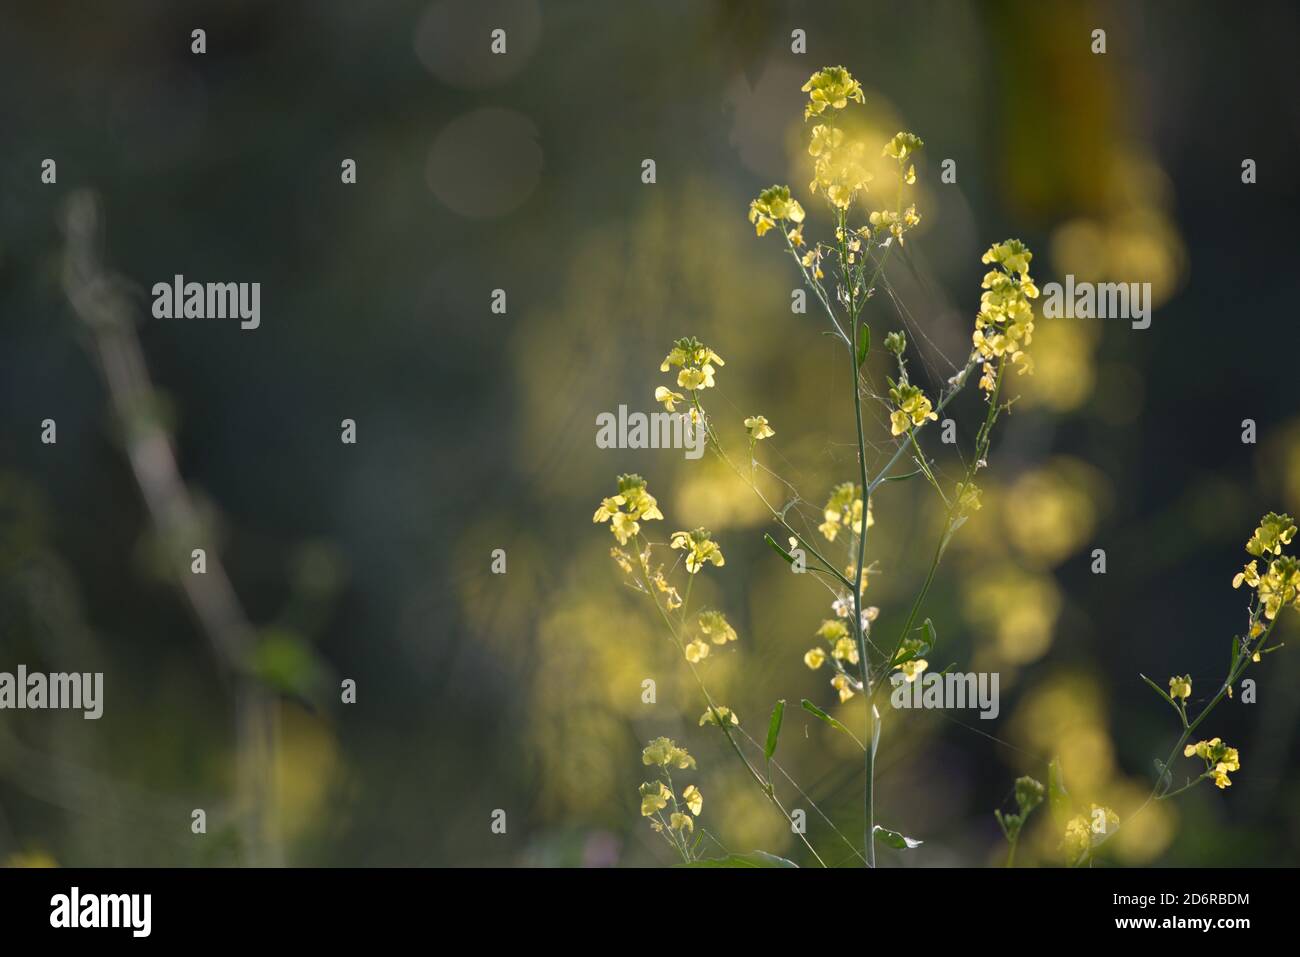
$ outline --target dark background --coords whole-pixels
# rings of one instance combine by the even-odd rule
[[[623,589],[590,513],[621,471],[641,471],[675,527],[711,526],[729,558],[707,586],[742,634],[710,676],[756,736],[775,697],[833,699],[799,660],[826,608],[762,546],[763,515],[724,471],[667,453],[596,450],[594,415],[623,403],[646,410],[671,339],[695,333],[728,358],[715,400],[734,417],[763,410],[802,493],[815,504],[854,471],[839,362],[815,317],[789,314],[790,264],[743,219],[749,198],[775,180],[806,196],[799,85],[819,65],[844,63],[863,83],[873,124],[920,133],[920,229],[888,275],[909,317],[883,297],[871,307],[876,336],[906,325],[928,390],[964,358],[988,243],[1017,235],[1035,249],[1034,277],[1152,281],[1157,309],[1145,332],[1118,321],[1041,320],[1033,351],[1040,367],[996,439],[984,510],[960,533],[929,608],[952,661],[1003,674],[999,720],[924,715],[888,721],[882,753],[879,819],[928,842],[885,865],[998,864],[1003,848],[991,810],[1010,807],[1011,781],[1060,753],[1073,796],[1133,812],[1176,733],[1172,714],[1137,678],[1191,672],[1198,702],[1218,687],[1245,601],[1229,584],[1260,514],[1300,508],[1300,410],[1295,402],[1296,9],[1283,4],[514,3],[4,3],[0,20],[0,669],[105,671],[105,717],[49,712],[0,714],[0,859],[78,865],[245,863],[416,865],[669,863],[636,811],[644,740],[671,733],[698,754],[707,825],[732,845],[804,857],[716,739],[695,726],[701,706],[645,606]],[[64,215],[84,189],[99,197],[103,260],[127,298],[181,473],[204,521],[194,535],[224,567],[255,633],[247,662],[224,664],[178,590],[192,544],[161,536],[141,502],[86,325],[66,299]],[[1259,704],[1224,703],[1204,729],[1240,746],[1243,766],[1227,794],[1208,788],[1141,812],[1106,851],[1110,864],[1294,865],[1299,859],[1296,656],[1287,648],[1258,668]],[[912,482],[876,503],[881,620],[897,620],[930,553],[935,503]],[[846,834],[860,833],[861,762],[797,711],[781,744],[785,764]],[[262,326],[150,318],[150,286],[180,273],[196,281],[261,281]],[[240,672],[275,696],[261,836],[250,842],[237,788]],[[1060,833],[1040,814],[1020,862],[1053,864]],[[490,55],[488,33],[505,27],[509,54]],[[210,813],[207,836],[190,834],[191,808]],[[639,702],[645,676],[659,680],[659,705]],[[340,419],[357,420],[358,444],[339,443]],[[338,704],[341,679],[357,680],[357,704]],[[941,159],[957,159],[958,184],[939,183]],[[492,289],[508,290],[507,315],[488,311]],[[495,547],[510,556],[505,577],[488,573]],[[791,29],[807,30],[808,54],[790,53]],[[58,160],[58,184],[40,183],[43,158]],[[342,159],[357,160],[358,184],[340,184]],[[1108,552],[1107,575],[1089,573],[1094,547]],[[58,444],[40,444],[43,418],[57,420]],[[1242,419],[1258,422],[1258,445],[1241,443]],[[207,54],[189,52],[193,28],[207,30]],[[657,184],[640,183],[644,157],[657,160]],[[508,811],[508,834],[488,830],[496,808]],[[1240,182],[1245,157],[1258,162],[1258,184]],[[1108,31],[1105,56],[1088,49],[1096,27]]]

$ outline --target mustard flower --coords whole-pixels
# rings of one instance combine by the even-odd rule
[[[683,802],[693,815],[698,817],[702,810],[703,798],[701,793],[695,785],[688,785],[683,791],[681,796]]]
[[[1283,546],[1291,543],[1297,529],[1293,519],[1289,515],[1270,512],[1264,516],[1246,545],[1247,553],[1257,557],[1262,557],[1269,554],[1281,555]]]
[[[641,816],[649,817],[666,807],[671,794],[663,782],[647,782],[640,785],[639,792],[641,796]]]
[[[859,654],[857,645],[853,638],[848,637],[844,637],[836,640],[832,652],[832,657],[838,660],[843,661],[847,660],[850,664],[857,664],[859,661]]]
[[[603,500],[593,516],[593,523],[611,522],[611,530],[621,546],[625,544],[640,531],[640,521],[662,520],[663,516],[654,497],[647,492],[646,481],[637,474],[626,474],[618,476],[618,493]]]
[[[908,132],[898,132],[885,146],[881,155],[894,157],[901,164],[907,160],[909,156],[923,148],[924,144],[920,137]]]
[[[1065,850],[1068,859],[1073,863],[1077,863],[1091,851],[1094,846],[1104,839],[1119,826],[1119,818],[1116,812],[1109,808],[1093,803],[1087,815],[1078,815],[1068,821],[1062,846]]]
[[[928,666],[928,660],[917,658],[905,662],[899,666],[899,669],[908,683],[912,683],[925,671]]]
[[[664,386],[660,386],[655,389],[654,397],[656,401],[662,403],[669,413],[675,411],[675,404],[684,401],[684,396],[679,393],[672,391]]]
[[[678,531],[673,533],[670,542],[672,549],[686,549],[686,567],[689,574],[696,574],[707,562],[719,567],[725,565],[725,559],[719,545],[711,540],[711,535],[705,528],[698,528],[693,531]]]
[[[733,725],[739,725],[739,720],[737,715],[729,708],[722,706],[717,706],[712,709],[707,709],[699,719],[699,726],[712,725],[721,727],[718,718],[720,717],[722,722]],[[713,713],[716,709],[717,716]]]
[[[824,508],[824,522],[819,526],[819,530],[828,541],[834,541],[841,527],[849,527],[856,535],[862,532],[863,512],[861,485],[850,482],[846,482],[834,487]],[[870,528],[875,523],[869,502],[866,508],[866,527]]]
[[[891,431],[894,436],[910,432],[912,428],[922,426],[926,420],[937,420],[938,416],[932,409],[932,403],[919,387],[906,383],[902,383],[890,389],[890,396],[897,409],[891,415]]]
[[[675,341],[672,348],[661,364],[660,371],[667,372],[673,367],[680,367],[676,385],[693,391],[713,387],[716,368],[726,364],[718,354],[693,337],[686,337]]]
[[[805,212],[799,202],[792,198],[788,186],[774,185],[761,192],[757,198],[751,201],[748,218],[755,227],[757,236],[761,237],[779,221],[789,221],[796,224],[802,223],[805,218]]]
[[[752,439],[756,441],[764,439],[775,434],[774,430],[770,426],[767,419],[762,415],[749,417],[744,420],[744,424]]]
[[[697,617],[697,622],[702,633],[708,637],[716,645],[722,645],[728,642],[737,640],[737,634],[722,612],[715,610],[703,610]]]
[[[1290,606],[1300,611],[1300,561],[1291,556],[1282,556],[1271,561],[1267,569],[1261,574],[1258,569],[1256,560],[1252,560],[1234,577],[1233,587],[1238,589],[1243,582],[1256,589],[1259,601],[1263,604],[1265,618],[1272,621],[1283,606]]]
[[[847,210],[858,192],[865,190],[873,177],[866,164],[866,148],[862,142],[855,140],[843,142],[841,137],[838,146],[830,147],[828,139],[815,156],[814,175],[809,187],[811,192],[824,191],[829,201],[838,209]]]
[[[1237,749],[1227,746],[1219,737],[1210,739],[1187,745],[1184,750],[1184,757],[1199,757],[1206,763],[1206,775],[1210,777],[1219,789],[1226,789],[1232,783],[1228,776],[1230,772],[1238,771],[1241,766]]]
[[[690,663],[694,664],[698,663],[709,655],[710,651],[710,647],[704,640],[696,639],[685,645],[684,653],[686,658]]]
[[[643,751],[643,764],[648,766],[673,767],[680,769],[696,768],[696,761],[685,749],[678,746],[671,739],[662,736],[649,742],[647,746]]]
[[[673,830],[692,831],[694,826],[693,819],[689,815],[678,812],[673,812],[670,816],[670,826]]]
[[[995,386],[995,375],[990,361],[1007,355],[1022,374],[1033,369],[1025,349],[1032,341],[1034,317],[1031,301],[1040,295],[1027,270],[1033,254],[1018,239],[992,245],[981,260],[986,264],[994,264],[998,267],[987,272],[982,282],[981,308],[977,316],[972,340],[976,351],[985,364],[979,388],[991,392]]]
[[[1174,676],[1169,679],[1170,693],[1170,697],[1174,699],[1183,699],[1184,701],[1189,698],[1192,691],[1192,682],[1189,674],[1182,676]]]
[[[843,674],[836,674],[831,680],[830,684],[838,693],[841,704],[853,697],[855,693],[851,683],[847,676]]]
[[[823,649],[815,647],[806,652],[803,659],[806,666],[813,670],[819,669],[826,660],[826,654]]]
[[[850,99],[862,104],[865,100],[861,84],[842,66],[823,68],[814,73],[800,90],[809,94],[809,102],[805,108],[805,120],[815,115],[820,115],[828,108],[839,110],[845,108]]]

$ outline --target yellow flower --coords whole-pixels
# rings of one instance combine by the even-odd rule
[[[755,227],[757,235],[761,237],[779,221],[789,221],[796,224],[802,223],[805,217],[805,212],[797,200],[792,199],[788,186],[774,185],[762,191],[758,197],[751,201],[748,219]]]
[[[656,401],[662,403],[669,412],[675,411],[675,404],[684,401],[684,397],[679,393],[674,392],[664,386],[660,386],[655,389],[654,397]]]
[[[1192,691],[1192,684],[1190,675],[1178,676],[1169,678],[1170,692],[1170,697],[1176,699],[1180,698],[1184,700],[1188,699]]]
[[[1070,863],[1078,863],[1099,843],[1119,826],[1119,817],[1113,810],[1093,803],[1087,815],[1078,815],[1068,821],[1062,846]]]
[[[1184,750],[1184,757],[1199,757],[1206,762],[1206,774],[1211,777],[1218,788],[1223,789],[1229,787],[1232,783],[1228,776],[1229,772],[1239,771],[1241,766],[1237,749],[1227,746],[1219,737],[1210,739],[1187,745]]]
[[[860,104],[864,102],[863,90],[859,82],[842,66],[824,68],[814,73],[800,90],[809,93],[809,102],[805,109],[805,119],[822,114],[827,108],[842,109],[846,106],[849,100],[854,100]]]
[[[670,816],[670,827],[675,830],[689,831],[693,832],[693,819],[688,815],[677,812],[673,812]]]
[[[702,640],[696,639],[685,645],[685,656],[687,660],[693,664],[697,663],[708,656],[710,652],[710,646]]]
[[[824,140],[814,162],[814,177],[810,184],[810,191],[815,193],[820,189],[824,191],[832,204],[840,209],[848,209],[857,193],[867,188],[867,184],[873,179],[873,174],[867,169],[865,145],[859,141],[842,142],[842,137],[834,138],[837,145],[830,147],[830,140]]]
[[[649,742],[647,746],[643,751],[643,765],[652,766],[667,767],[671,766],[680,769],[696,768],[696,761],[685,749],[678,746],[670,739],[662,736]]]
[[[837,640],[832,651],[832,657],[841,661],[846,660],[852,664],[857,664],[859,660],[859,654],[857,646],[853,638],[846,637]]]
[[[900,665],[899,668],[908,684],[914,682],[919,675],[925,671],[928,666],[928,661],[924,659],[912,659]]]
[[[911,154],[921,149],[924,145],[923,141],[915,134],[904,132],[898,132],[885,146],[881,155],[894,157],[901,165]]]
[[[922,425],[928,420],[937,420],[938,416],[932,409],[932,404],[919,387],[907,383],[903,383],[890,389],[890,395],[897,408],[891,415],[891,432],[895,435],[900,435]]]
[[[841,704],[853,697],[855,693],[847,676],[840,674],[836,674],[831,680],[831,686],[837,690]]]
[[[725,565],[725,559],[721,550],[717,543],[712,541],[710,533],[703,528],[698,528],[693,531],[679,531],[672,534],[670,544],[673,549],[683,549],[687,551],[686,566],[689,574],[696,574],[707,561],[718,567]]]
[[[624,545],[640,531],[639,521],[661,520],[663,516],[654,497],[648,493],[644,479],[635,474],[625,474],[618,477],[618,493],[603,500],[593,516],[593,523],[611,522],[611,530],[620,545]]]
[[[723,723],[728,723],[732,725],[739,725],[739,720],[737,715],[728,708],[723,706],[717,706],[713,709],[706,710],[701,717],[698,725],[702,727],[708,724],[721,727],[717,717],[715,717],[714,710],[718,713]]]
[[[695,785],[689,785],[682,791],[682,798],[683,802],[693,815],[699,816],[702,810],[703,799],[701,793]]]
[[[826,655],[823,649],[819,648],[813,648],[805,653],[803,660],[806,666],[813,670],[820,668],[826,659]]]
[[[693,390],[713,387],[716,368],[726,364],[717,353],[693,337],[686,337],[675,341],[672,348],[661,364],[660,371],[667,372],[673,367],[680,367],[677,379],[677,386]]]
[[[1259,557],[1269,554],[1281,555],[1283,545],[1290,544],[1297,530],[1294,520],[1288,515],[1270,512],[1263,517],[1259,526],[1246,544],[1246,549],[1249,554]]]
[[[840,527],[849,527],[856,535],[862,532],[863,512],[863,505],[860,485],[848,481],[835,487],[832,491],[824,508],[824,522],[819,526],[819,530],[827,540],[834,541]],[[866,508],[866,527],[870,528],[875,523],[869,502]]]
[[[666,807],[672,794],[662,782],[648,782],[641,785],[639,791],[641,798],[641,816],[649,817]]]
[[[987,272],[982,282],[981,308],[977,316],[972,340],[976,351],[986,364],[980,388],[990,392],[994,384],[994,371],[990,366],[990,360],[1008,355],[1022,373],[1032,370],[1024,350],[1032,341],[1034,318],[1031,300],[1039,296],[1039,291],[1027,272],[1033,255],[1019,240],[1008,240],[1003,243],[992,245],[982,258],[982,262],[1000,267]]]
[[[749,417],[744,420],[744,424],[750,435],[755,440],[762,440],[775,434],[774,430],[770,426],[767,419],[762,415]]]
[[[722,645],[728,642],[737,640],[737,634],[733,626],[731,626],[722,612],[715,610],[704,610],[699,613],[697,621],[702,633],[710,638],[713,644]]]
[[[1244,583],[1252,587],[1257,587],[1260,582],[1256,560],[1253,560],[1244,566],[1243,571],[1238,573],[1233,580],[1233,588],[1238,589]]]

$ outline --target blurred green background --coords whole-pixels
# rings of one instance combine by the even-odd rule
[[[1000,863],[1005,848],[991,811],[1011,808],[1011,782],[1059,753],[1074,797],[1111,805],[1127,821],[1176,735],[1173,718],[1137,676],[1191,672],[1197,703],[1219,684],[1245,600],[1229,586],[1261,513],[1300,509],[1300,407],[1294,399],[1297,114],[1294,7],[1140,3],[408,2],[225,3],[4,4],[0,24],[0,669],[104,671],[106,714],[0,712],[0,861],[73,865],[290,863],[312,865],[655,865],[672,861],[639,814],[640,747],[666,733],[697,755],[705,824],[731,847],[807,858],[716,734],[695,726],[703,704],[647,604],[623,586],[592,510],[626,470],[646,475],[672,529],[709,525],[728,562],[699,576],[696,595],[725,610],[741,637],[706,662],[709,683],[758,738],[774,699],[833,701],[826,677],[800,663],[827,601],[765,548],[762,506],[711,457],[595,448],[595,415],[624,405],[648,411],[672,339],[696,334],[728,360],[710,404],[739,450],[742,416],[762,411],[778,431],[763,451],[814,506],[855,472],[842,357],[816,317],[790,314],[795,273],[772,237],[757,242],[744,211],[760,187],[788,180],[809,208],[800,85],[820,65],[843,63],[863,82],[872,129],[917,131],[920,227],[887,272],[891,290],[867,308],[877,338],[902,327],[920,350],[913,375],[932,394],[967,354],[987,245],[1013,235],[1031,244],[1039,285],[1065,277],[1153,283],[1154,323],[1040,319],[1032,350],[1038,368],[996,436],[983,509],[958,534],[927,609],[942,637],[934,665],[1001,672],[1001,717],[887,712],[877,802],[881,822],[927,840],[919,851],[881,853],[886,867]],[[224,567],[254,632],[246,661],[224,666],[179,590],[191,545],[161,536],[141,502],[86,327],[64,296],[64,209],[82,188],[100,197],[103,260],[131,301],[157,404],[203,525],[194,533]],[[1207,787],[1144,811],[1105,850],[1111,864],[1294,865],[1300,861],[1299,660],[1289,648],[1258,669],[1259,703],[1225,702],[1204,729],[1239,746],[1244,767],[1226,794]],[[933,548],[939,503],[919,481],[888,486],[875,502],[870,599],[892,635]],[[861,753],[797,708],[788,713],[778,757],[842,831],[861,834]],[[151,319],[149,287],[179,272],[196,281],[261,281],[262,325]],[[238,736],[241,687],[271,695],[257,754]],[[1054,864],[1060,832],[1040,813],[1027,831],[1020,862]],[[812,812],[808,837],[837,864],[849,856]],[[240,761],[261,768],[256,808],[240,795]],[[956,411],[967,438],[980,400],[964,394]],[[887,450],[883,411],[872,407],[872,440]],[[208,834],[190,834],[190,809],[208,810]],[[339,443],[340,419],[357,420],[357,445]],[[490,574],[492,549],[507,549],[508,574]],[[57,185],[39,182],[43,158],[58,160]],[[1241,184],[1242,159],[1258,161],[1259,184]],[[43,418],[57,420],[57,446],[39,442]],[[1257,420],[1259,444],[1241,443],[1242,418]],[[358,184],[340,184],[342,159],[356,159]],[[1089,573],[1095,547],[1107,549],[1108,574]],[[489,53],[495,27],[507,30],[507,55]],[[957,184],[939,182],[942,159],[957,160]],[[794,28],[807,30],[807,55],[789,52]],[[1094,28],[1108,31],[1105,56],[1089,52]],[[190,30],[202,27],[209,52],[190,53]],[[488,310],[495,288],[507,290],[507,315]],[[641,704],[644,678],[657,680],[658,704]],[[357,681],[357,703],[338,702],[344,678]],[[657,161],[657,184],[641,184],[642,159]],[[492,810],[507,811],[507,834],[490,832]]]

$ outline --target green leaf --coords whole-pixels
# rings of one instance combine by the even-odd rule
[[[1053,816],[1059,827],[1064,828],[1071,815],[1071,806],[1069,797],[1064,784],[1062,767],[1059,756],[1050,761],[1048,778],[1049,804]]]
[[[937,644],[937,632],[931,619],[927,618],[924,623],[924,627],[926,634],[929,647],[927,651],[933,651]]]
[[[906,836],[877,824],[874,829],[875,833],[889,846],[900,850],[913,849],[920,846],[924,841]]]
[[[793,565],[796,559],[775,541],[769,533],[764,533],[764,541],[788,563]]]
[[[801,704],[804,709],[820,719],[832,727],[845,733],[857,743],[859,747],[865,751],[865,745],[845,726],[830,716],[807,699],[802,699]]]
[[[859,369],[867,358],[870,349],[871,341],[870,327],[866,323],[862,323],[859,327],[857,333],[856,356]]]
[[[785,699],[779,699],[775,704],[771,714],[765,747],[765,760],[770,762],[775,751],[782,724],[785,703]]]
[[[694,868],[794,868],[798,866],[793,862],[775,855],[761,851],[755,851],[748,854],[733,854],[723,858],[701,859],[682,866]]]

